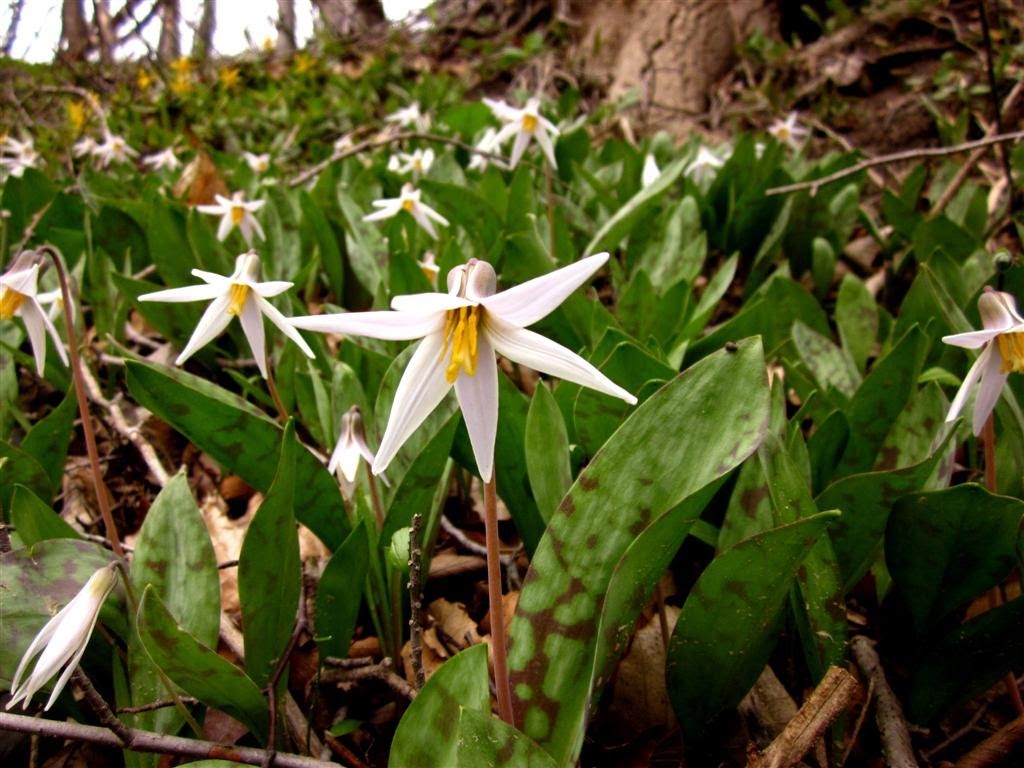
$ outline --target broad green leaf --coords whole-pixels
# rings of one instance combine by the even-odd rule
[[[541,515],[546,523],[572,483],[572,473],[569,454],[569,441],[563,417],[551,392],[543,382],[538,382],[527,414],[525,442],[526,462],[531,489]]]
[[[60,490],[67,454],[77,410],[77,401],[73,387],[69,389],[61,403],[45,417],[37,422],[28,433],[20,445],[21,449],[30,454],[43,466],[49,476],[50,484],[46,497],[52,497]]]
[[[145,227],[148,249],[154,264],[168,286],[180,286],[192,284],[196,281],[191,275],[191,269],[198,266],[195,256],[186,236],[184,217],[179,207],[171,207],[163,198],[150,197],[149,216]]]
[[[239,559],[238,572],[238,589],[245,643],[245,664],[248,675],[260,687],[266,686],[274,669],[290,638],[296,621],[302,578],[297,529],[294,512],[296,495],[296,457],[300,449],[294,433],[294,421],[289,420],[282,437],[280,459],[270,488],[252,519],[246,533]]]
[[[691,282],[701,272],[706,254],[706,234],[702,228],[697,200],[692,196],[687,196],[670,209],[665,220],[665,229],[661,238],[653,239],[636,262],[635,270],[643,269],[649,274],[651,283],[660,295],[669,287],[681,281]]]
[[[147,587],[142,594],[138,611],[137,627],[142,644],[153,662],[176,684],[186,692],[208,706],[221,710],[242,722],[261,740],[265,738],[267,726],[267,704],[257,685],[243,671],[220,656],[212,648],[200,642],[177,623],[152,587]]]
[[[387,249],[379,230],[373,223],[362,222],[362,218],[365,212],[353,201],[345,187],[345,183],[340,183],[337,189],[337,200],[344,220],[346,237],[346,254],[353,272],[366,290],[372,295],[376,294],[382,280],[383,271],[382,266],[386,257]]]
[[[698,744],[707,739],[711,727],[718,716],[738,703],[759,676],[777,640],[783,605],[796,577],[797,570],[809,551],[822,536],[832,513],[823,513],[755,535],[719,554],[703,572],[685,602],[669,646],[666,672],[670,697],[689,744]]]
[[[811,373],[820,389],[826,393],[832,387],[848,399],[853,396],[861,383],[861,377],[851,358],[828,338],[810,328],[799,320],[794,323],[792,330],[793,341],[802,361]]]
[[[480,247],[482,253],[487,253],[500,238],[501,223],[499,218],[492,207],[472,189],[465,186],[423,179],[419,184],[426,196],[425,202],[435,207],[455,225],[462,227],[470,238]]]
[[[842,347],[853,360],[858,371],[864,371],[866,363],[878,336],[879,320],[878,306],[864,283],[853,275],[848,273],[844,276],[839,288],[835,311],[835,320]]]
[[[15,534],[24,546],[31,546],[46,539],[80,539],[81,535],[73,528],[56,512],[25,486],[15,485],[10,507],[10,520],[15,530]]]
[[[917,631],[923,635],[942,618],[961,609],[968,602],[1002,581],[1017,562],[1017,545],[1024,520],[1024,503],[1017,499],[993,495],[979,485],[966,484],[934,492],[908,495],[897,502],[890,516],[886,532],[886,561],[893,579],[909,608]]]
[[[335,297],[343,297],[344,287],[344,265],[337,239],[326,217],[309,192],[301,190],[299,198],[304,223],[319,251],[320,261],[327,276],[328,286]]]
[[[682,334],[685,339],[697,336],[703,330],[732,283],[739,261],[739,253],[729,257],[719,268],[708,282],[697,303],[692,315],[688,320]]]
[[[352,635],[357,623],[368,566],[369,550],[368,533],[364,523],[356,526],[341,546],[332,556],[325,567],[318,584],[316,595],[316,639],[321,659],[329,657],[347,658]]]
[[[481,768],[485,766],[495,768],[559,768],[554,759],[538,745],[521,732],[491,714],[472,709],[461,708],[457,738],[456,765],[460,768]]]
[[[885,470],[907,467],[925,460],[936,448],[939,443],[944,441],[954,425],[943,423],[950,404],[937,383],[930,382],[914,394],[896,419],[885,438],[879,451],[874,470]],[[954,445],[950,445],[947,454],[939,465],[942,486],[946,484],[953,467],[953,455]]]
[[[23,485],[42,499],[50,499],[52,494],[50,493],[51,481],[46,469],[30,454],[20,448],[0,440],[0,499],[0,514],[9,510],[12,496],[16,485]]]
[[[458,730],[461,712],[469,709],[483,713],[490,713],[490,695],[487,646],[480,643],[459,653],[444,663],[428,680],[404,714],[395,732],[388,763],[391,768],[435,768],[457,765]]]
[[[244,400],[200,378],[178,370],[127,359],[128,389],[139,403],[167,422],[226,468],[236,473],[250,485],[264,494],[268,491],[278,459],[282,428]],[[329,547],[338,547],[349,529],[337,483],[322,464],[303,447],[296,453],[296,508],[299,521],[308,527]]]
[[[636,409],[579,476],[554,515],[534,557],[511,629],[510,665],[518,724],[561,763],[574,762],[582,744],[590,693],[581,683],[594,667],[597,626],[605,594],[616,565],[642,531],[667,512],[730,471],[757,447],[768,421],[768,397],[762,348],[757,338],[741,342],[734,351],[717,352],[678,376]],[[670,438],[674,449],[663,449]]]

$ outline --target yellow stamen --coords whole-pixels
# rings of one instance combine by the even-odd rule
[[[415,202],[411,199],[407,199],[402,202],[402,206],[405,211],[412,213],[415,207]]]
[[[243,206],[231,206],[231,219],[234,225],[240,225],[244,218],[246,210]]]
[[[1002,359],[1001,373],[1007,373],[1011,372],[1024,373],[1024,332],[1002,333],[996,337],[998,348]]]
[[[522,117],[522,127],[525,132],[531,134],[535,132],[539,122],[537,117],[532,115],[527,114]]]
[[[442,362],[450,347],[451,351],[449,362],[445,370],[446,379],[450,384],[455,382],[459,375],[460,369],[470,376],[475,375],[477,364],[478,342],[478,328],[480,317],[480,307],[472,306],[448,311],[444,331],[444,341],[441,354]]]
[[[230,294],[230,302],[226,312],[230,315],[235,316],[240,316],[246,301],[249,289],[248,285],[235,283],[231,285]]]
[[[25,295],[6,287],[0,288],[0,319],[5,320],[10,320],[25,300]]]

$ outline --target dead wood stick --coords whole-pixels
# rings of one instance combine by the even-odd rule
[[[955,764],[955,768],[984,768],[988,766],[1002,765],[1013,748],[1024,739],[1024,714],[1012,721],[980,743]]]
[[[838,716],[849,708],[860,695],[860,686],[855,677],[844,669],[831,665],[822,680],[793,718],[753,764],[751,768],[788,768],[799,763],[820,739],[825,731]]]
[[[865,676],[874,682],[876,701],[875,715],[887,764],[891,768],[919,768],[914,754],[906,721],[899,701],[887,681],[873,640],[863,635],[857,635],[851,641],[851,650],[858,665]]]

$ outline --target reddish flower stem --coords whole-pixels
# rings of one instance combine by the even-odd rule
[[[499,716],[507,723],[514,726],[511,691],[507,666],[506,638],[500,562],[497,511],[497,497],[495,480],[493,474],[491,480],[484,485],[484,514],[489,606],[494,675]]]

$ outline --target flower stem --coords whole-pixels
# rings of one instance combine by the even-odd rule
[[[492,473],[492,478],[484,485],[484,515],[490,622],[495,684],[499,716],[507,723],[514,726],[511,692],[507,664],[506,637],[500,563],[497,511],[496,482]]]
[[[372,506],[376,516],[378,532],[382,531],[384,526],[384,515],[378,487],[376,477],[373,473],[368,462],[365,466]]]
[[[556,242],[555,208],[553,186],[553,172],[550,163],[545,162],[547,207],[549,230],[550,255],[557,264],[558,258]]]
[[[283,424],[287,422],[288,416],[288,411],[284,406],[278,391],[273,374],[273,369],[268,358],[267,363],[267,387],[273,401],[278,412],[278,420]]]

